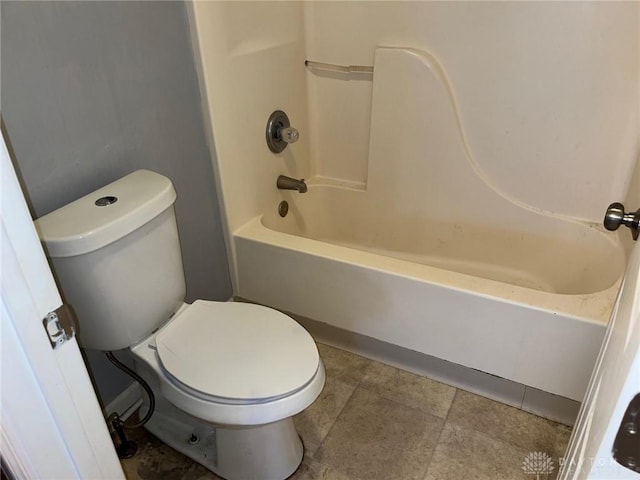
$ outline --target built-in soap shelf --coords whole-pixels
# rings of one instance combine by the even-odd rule
[[[374,70],[374,66],[348,65],[340,65],[306,60],[304,65],[312,71],[319,71],[346,74],[373,74]]]

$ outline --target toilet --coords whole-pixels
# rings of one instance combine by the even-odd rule
[[[147,170],[139,170],[36,220],[35,224],[52,264],[66,302],[74,308],[78,319],[78,341],[83,348],[107,351],[128,348],[134,359],[135,370],[151,387],[156,398],[154,413],[145,427],[162,441],[224,478],[231,480],[282,480],[293,474],[303,460],[303,445],[295,429],[292,417],[311,405],[321,392],[325,381],[325,372],[314,341],[307,331],[287,315],[266,307],[245,303],[196,300],[193,304],[184,304],[185,284],[180,247],[173,205],[177,195],[169,178]],[[140,416],[146,413],[149,403],[145,399]]]

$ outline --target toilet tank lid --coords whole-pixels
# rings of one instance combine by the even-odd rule
[[[42,242],[46,245],[48,257],[65,257],[79,255],[96,250],[122,238],[153,219],[173,204],[176,198],[176,193],[170,180],[165,176],[146,170],[138,170],[56,210],[36,220],[35,225]]]

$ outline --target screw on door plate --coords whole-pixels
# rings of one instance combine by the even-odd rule
[[[640,394],[636,394],[630,403],[624,415],[618,431],[615,438],[612,451],[613,458],[621,465],[637,473],[640,473],[640,440],[638,437],[638,423],[640,420]]]

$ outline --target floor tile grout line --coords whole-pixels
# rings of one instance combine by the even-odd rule
[[[340,416],[355,393],[360,388],[383,398],[388,401],[401,407],[411,409],[426,415],[442,420],[442,427],[425,467],[422,478],[425,479],[434,457],[436,449],[439,444],[445,427],[448,421],[453,405],[458,394],[461,389],[436,380],[431,379],[428,377],[422,377],[454,389],[454,395],[444,418],[424,411],[412,406],[407,405],[382,395],[378,392],[362,384],[368,372],[375,363],[386,365],[382,362],[355,354],[347,351],[347,353],[367,359],[371,361],[360,378],[349,398],[332,424],[329,430],[318,447],[316,451],[320,450],[325,441],[329,436]],[[392,369],[397,367],[389,365]],[[412,375],[421,376],[416,374]]]
[[[453,402],[453,398],[444,418],[431,412],[426,412],[414,406],[400,402],[392,398],[388,398],[372,388],[362,384],[367,374],[366,370],[365,372],[355,388],[362,388],[369,392],[380,396],[391,402],[403,407],[415,410],[427,415],[440,419],[445,420],[448,415],[451,406]],[[417,377],[422,378],[449,388],[454,389],[454,399],[457,392],[458,388],[430,378],[421,376],[413,373],[404,371],[391,365],[390,367]],[[372,363],[365,369],[368,370],[375,362],[383,365],[390,366],[389,365],[370,359]]]
[[[524,454],[532,452],[532,450],[528,450],[525,446],[515,443],[504,438],[499,437],[478,429],[473,426],[468,426],[458,425],[449,419],[450,409],[445,426],[447,423],[452,426],[456,426],[475,433],[476,434],[493,441],[510,447]],[[560,424],[536,415],[525,412],[511,405],[506,405],[496,400],[490,399],[486,399],[492,402],[502,405],[508,408],[516,410],[541,419],[545,421],[560,425]],[[454,398],[454,402],[460,391],[474,395],[478,395],[459,388]],[[440,442],[440,437],[438,440],[438,445]],[[452,406],[453,408],[453,401]]]
[[[357,389],[357,385],[353,390],[336,416],[331,425],[322,439],[319,444],[314,454],[318,452],[321,448],[328,437],[333,430],[338,420],[344,411],[347,405],[351,400],[354,394]]]
[[[438,435],[438,439],[435,444],[427,462],[422,477],[425,477],[438,444],[452,405],[458,390],[456,387],[450,387],[455,389],[453,400],[452,399],[448,409],[445,418],[429,413],[423,411],[419,409],[396,401],[383,396],[378,392],[372,390],[362,385],[362,383],[368,371],[375,361],[376,360],[372,360],[372,364],[368,365],[365,369],[363,374],[355,386],[349,397],[332,423],[329,429],[318,446],[314,454],[320,450],[330,435],[342,414],[358,389],[360,388],[398,406],[404,408],[418,412],[418,413],[432,417],[442,421],[442,427]],[[313,461],[314,461],[314,457],[306,457]],[[338,380],[337,378],[333,377],[334,380]]]
[[[340,416],[353,396],[359,388],[379,396],[384,399],[400,407],[412,410],[437,419],[442,420],[442,427],[439,432],[438,437],[431,453],[425,467],[423,478],[425,477],[431,464],[436,448],[440,441],[444,427],[448,419],[454,402],[459,390],[458,388],[448,385],[447,386],[455,390],[454,395],[444,418],[422,410],[413,406],[408,405],[386,397],[382,395],[378,392],[362,384],[363,381],[367,373],[365,372],[356,385],[352,393],[331,426],[330,429],[325,436],[318,449],[319,450],[324,442],[324,440],[328,437]],[[366,370],[368,370],[372,365],[368,365]]]
[[[446,415],[443,421],[442,427],[440,431],[432,452],[430,456],[423,476],[423,480],[426,480],[428,473],[430,467],[433,461],[437,447],[440,445],[441,438],[450,416],[453,405],[458,395],[460,388],[452,387],[455,388],[455,392]]]
[[[416,407],[411,405],[408,405],[392,398],[389,398],[372,388],[365,385],[358,384],[356,388],[361,388],[366,391],[373,394],[377,395],[386,400],[394,404],[420,413],[441,420],[445,420],[447,416],[442,417],[433,413],[427,412]],[[456,390],[459,390],[455,387],[450,387]],[[448,416],[448,410],[447,413]]]
[[[364,373],[355,385],[351,393],[340,410],[331,424],[326,434],[325,434],[314,452],[314,455],[320,450],[328,437],[333,430],[338,420],[344,411],[346,407],[359,387],[366,373],[370,366],[369,364],[365,369]],[[334,381],[342,381],[335,377],[332,377]],[[313,460],[313,456],[311,456],[310,459]]]

